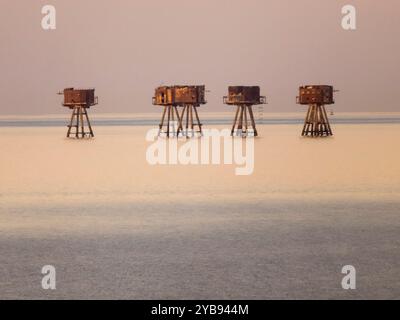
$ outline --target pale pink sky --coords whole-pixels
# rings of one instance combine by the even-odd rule
[[[154,87],[163,84],[205,84],[210,91],[207,98],[209,102],[204,111],[225,111],[230,109],[222,104],[222,96],[226,93],[228,85],[260,85],[269,102],[265,110],[276,112],[304,110],[294,103],[298,86],[304,84],[331,84],[342,91],[336,95],[336,111],[400,111],[398,104],[400,89],[400,2],[396,0],[361,0],[357,1],[315,0],[201,0],[147,0],[139,1],[117,0],[112,1],[98,0],[0,0],[1,7],[0,14],[0,114],[44,114],[65,112],[60,105],[60,97],[54,93],[68,86],[95,87],[101,103],[97,112],[153,112],[158,110],[151,103]],[[341,27],[341,7],[346,4],[354,4],[358,11],[357,31],[344,31]],[[46,4],[56,5],[57,13],[57,31],[45,31],[41,29],[41,7]]]

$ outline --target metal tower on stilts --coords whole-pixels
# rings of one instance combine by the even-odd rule
[[[202,136],[202,124],[201,124],[197,108],[206,103],[205,96],[205,86],[164,86],[156,89],[153,99],[153,105],[163,106],[164,108],[159,126],[159,136],[165,135],[167,138],[180,136],[188,138],[196,136],[196,133]],[[183,109],[180,115],[178,111],[178,107]]]
[[[297,98],[297,103],[303,105],[307,105],[309,106],[304,125],[302,132],[302,136],[319,137],[323,137],[332,136],[333,134],[325,107],[325,105],[331,105],[335,103],[333,96],[333,93],[337,91],[332,86],[322,85],[310,85],[308,86],[303,86],[299,88],[299,95]]]
[[[231,132],[231,136],[237,135],[238,136],[247,137],[252,130],[254,136],[258,136],[258,132],[256,126],[253,110],[253,105],[259,105],[266,104],[266,97],[260,95],[260,87],[256,86],[230,86],[228,89],[228,96],[225,96],[223,99],[224,104],[230,105],[237,106],[235,117]]]
[[[89,137],[94,137],[94,135],[89,118],[87,110],[91,107],[98,104],[98,97],[95,96],[95,89],[81,89],[67,88],[62,92],[58,94],[64,95],[64,100],[62,104],[65,107],[67,107],[72,110],[72,114],[69,125],[68,124],[67,138],[71,138],[82,139]]]

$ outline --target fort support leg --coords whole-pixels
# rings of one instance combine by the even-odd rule
[[[309,127],[309,121],[310,111],[311,107],[309,107],[307,113],[303,129],[302,134],[302,136],[304,136],[308,135]]]
[[[161,120],[159,127],[159,131],[158,136],[160,136],[163,129],[165,117],[167,109],[167,108],[165,105],[163,112]]]
[[[191,137],[195,137],[194,127],[193,114],[193,108],[195,107],[191,106],[190,107],[190,123],[191,133]]]
[[[189,106],[185,106],[186,110],[186,138],[188,138],[189,132]]]
[[[87,111],[88,110],[84,109],[84,114],[86,118],[87,124],[89,129],[89,133],[91,137],[94,137],[94,135],[91,125],[88,115]]]
[[[316,109],[316,136],[322,136],[323,132],[321,114],[321,110],[320,106],[317,106]]]
[[[75,135],[78,140],[79,138],[79,123],[80,125],[79,116],[79,107],[77,107],[76,109],[75,107],[76,125],[76,130]]]
[[[180,123],[181,133],[182,131],[182,136],[188,138],[189,126],[189,118],[190,114],[189,107],[190,106],[184,105],[179,119]],[[186,116],[185,130],[184,131],[183,127],[185,120],[185,114]]]
[[[184,123],[184,119],[185,111],[186,107],[184,106],[182,109],[182,111],[179,118],[180,120],[180,124],[182,136],[185,136],[185,132],[183,127]],[[177,110],[178,114],[179,114],[178,108]]]
[[[308,129],[309,133],[308,133],[311,137],[313,134],[313,126],[314,110],[314,106],[310,106],[310,112],[308,121],[309,125],[309,131]]]
[[[310,105],[307,114],[305,122],[302,133],[302,136],[320,137],[325,136],[332,136],[333,134],[330,126],[325,107],[322,105]]]
[[[233,136],[236,128],[236,124],[237,122],[240,109],[240,106],[237,106],[237,108],[234,121],[233,124],[231,132],[231,136]]]
[[[79,109],[79,114],[81,126],[81,137],[82,139],[85,138],[85,131],[84,124],[83,113],[83,109],[81,106]]]
[[[328,135],[327,127],[326,126],[326,122],[325,118],[323,114],[322,106],[318,106],[318,113],[319,131],[319,136],[323,136]]]
[[[176,114],[178,121],[177,137],[177,138],[179,137],[179,133],[182,132],[183,132],[182,121],[181,116],[180,118],[179,113],[176,106],[173,107],[173,108]]]
[[[159,135],[160,137],[163,132],[164,126],[166,126],[166,137],[169,138],[173,136],[174,137],[178,137],[180,132],[183,132],[182,117],[180,116],[176,106],[165,106],[164,109],[162,116],[161,122],[159,126],[159,130],[158,137]],[[182,114],[183,117],[183,115],[185,111],[185,109]],[[177,120],[175,122],[175,115]],[[165,117],[167,117],[166,121],[165,122]]]
[[[317,136],[318,131],[318,127],[317,112],[317,106],[313,106],[313,111],[312,128],[313,128],[312,132],[314,137]]]
[[[194,105],[184,105],[182,111],[180,115],[176,107],[174,107],[176,114],[178,118],[178,126],[177,135],[178,137],[180,132],[184,137],[188,138],[196,136],[196,132],[199,132],[202,137],[203,134],[202,127],[196,106]],[[199,131],[195,131],[195,126],[198,126]],[[184,128],[185,125],[185,130]]]
[[[187,116],[186,119],[187,123],[186,124],[186,138],[189,138],[192,133],[190,132],[191,128],[191,107],[189,104],[186,109]]]
[[[244,107],[242,106],[240,106],[240,112],[238,125],[237,132],[237,136],[241,136],[242,135],[243,123],[243,115]]]
[[[319,126],[320,128],[319,113],[319,106],[315,106],[314,109],[314,137],[318,137],[320,135]]]
[[[315,106],[313,105],[309,108],[311,108],[309,118],[308,120],[310,125],[310,130],[309,135],[313,137],[314,136],[315,128]]]
[[[167,112],[168,112],[167,119],[167,136],[169,139],[170,135],[170,125],[171,111],[171,107],[169,106],[166,108],[168,109]]]
[[[197,122],[197,124],[199,128],[199,132],[201,136],[203,136],[202,125],[200,121],[200,119],[197,111],[197,107],[194,107],[195,114]]]
[[[322,110],[324,118],[325,118],[325,122],[327,133],[327,135],[332,136],[333,134],[329,121],[325,107],[326,106],[322,106]]]
[[[257,133],[256,125],[253,112],[252,107],[253,106],[247,106],[249,113],[251,121],[251,122],[253,129],[255,138],[257,135],[258,137],[258,131]]]
[[[75,114],[75,108],[74,110],[73,108],[72,113],[69,125],[68,124],[67,138],[69,138],[71,133],[72,128],[74,125],[73,126]]]
[[[175,118],[174,108],[173,107],[169,108],[171,109],[171,122],[170,124],[172,132],[172,136],[175,137],[176,133]]]
[[[311,105],[308,110],[306,121],[306,127],[305,136],[309,135],[311,128],[311,124],[310,120],[311,114],[311,108],[312,110]]]
[[[69,125],[68,124],[67,138],[71,138],[71,135],[75,137],[77,139],[83,139],[87,137],[89,135],[90,137],[94,137],[94,135],[89,118],[87,110],[84,106],[77,106],[72,109],[72,113]],[[85,119],[89,131],[87,133],[85,130]],[[72,128],[75,128],[75,132],[72,132]]]
[[[246,106],[243,108],[244,112],[244,132],[243,137],[247,137],[248,133],[248,125],[247,112],[247,108]]]

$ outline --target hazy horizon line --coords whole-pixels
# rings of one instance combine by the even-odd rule
[[[112,118],[117,117],[129,117],[134,116],[138,117],[161,116],[161,107],[159,112],[112,112],[92,112],[93,109],[89,109],[90,115],[91,116],[103,118],[108,117]],[[11,118],[17,119],[40,118],[62,118],[70,114],[70,110],[66,108],[66,111],[58,113],[30,114],[0,114],[0,120],[7,120]],[[400,116],[400,111],[333,111],[336,116],[352,115],[352,114],[361,116],[362,115],[366,116],[370,115],[379,116],[377,115],[387,116],[391,115],[396,116]],[[296,116],[304,116],[307,110],[305,107],[303,111],[291,111],[273,112],[266,110],[261,111],[263,114],[271,116],[278,116],[282,115],[289,116],[289,115]],[[230,111],[211,111],[201,112],[202,117],[217,116],[231,116],[234,112],[234,108]],[[257,113],[256,106],[253,113]],[[330,110],[327,106],[327,111],[331,111]]]

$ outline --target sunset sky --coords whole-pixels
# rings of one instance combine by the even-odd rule
[[[259,85],[269,102],[265,110],[273,112],[290,112],[305,110],[294,103],[299,85],[307,84],[331,84],[341,91],[336,96],[336,111],[400,111],[398,104],[400,88],[400,19],[400,2],[396,0],[325,1],[317,0],[204,0],[200,1],[186,0],[107,1],[101,0],[0,0],[1,7],[0,16],[0,114],[50,114],[63,112],[57,92],[65,87],[95,87],[100,100],[97,112],[114,113],[154,112],[158,110],[151,103],[154,88],[163,84],[205,84],[210,91],[204,111],[226,111],[228,107],[222,105],[222,96],[226,94],[228,85]],[[48,3],[57,8],[57,30],[45,32],[41,27],[41,7]],[[357,7],[357,31],[346,31],[341,28],[342,8],[346,3]]]

